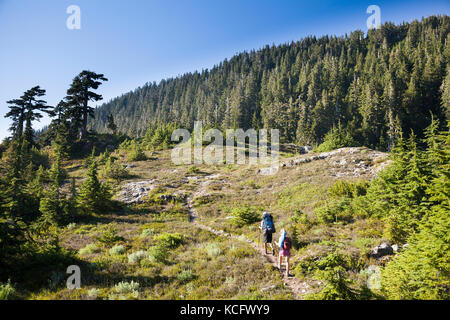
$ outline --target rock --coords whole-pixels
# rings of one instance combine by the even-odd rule
[[[369,256],[374,258],[379,259],[385,256],[393,255],[394,253],[393,247],[386,243],[384,243],[372,249],[369,255]]]
[[[274,285],[264,288],[263,288],[260,290],[264,292],[267,291],[272,290],[276,288],[276,285]]]
[[[311,146],[305,146],[304,149],[306,152],[307,153],[311,152],[313,149],[313,147]]]
[[[394,252],[398,252],[399,248],[400,247],[396,244],[392,245],[392,248]]]
[[[155,180],[151,180],[147,181],[134,182],[128,183],[122,186],[120,191],[118,194],[117,200],[127,204],[142,203],[145,196],[149,195],[149,191],[153,190],[156,186],[155,185]]]
[[[262,175],[272,175],[277,173],[279,169],[280,168],[276,166],[274,167],[262,168],[258,170],[258,173]]]

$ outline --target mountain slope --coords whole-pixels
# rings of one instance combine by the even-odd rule
[[[113,114],[120,131],[133,136],[142,136],[147,128],[163,123],[175,122],[186,128],[192,128],[194,120],[202,120],[206,125],[224,128],[280,128],[282,141],[315,144],[322,142],[326,133],[341,123],[340,129],[349,135],[349,144],[366,146],[387,151],[402,129],[406,134],[413,130],[420,135],[425,127],[430,124],[431,112],[443,121],[448,115],[448,90],[442,89],[448,86],[450,53],[449,44],[449,16],[433,16],[422,20],[396,26],[388,23],[366,35],[358,30],[345,37],[309,37],[297,42],[242,53],[222,62],[210,70],[186,74],[180,77],[163,80],[158,84],[150,83],[100,106],[95,112],[96,121],[91,121],[91,127],[98,132],[106,132],[108,114]]]

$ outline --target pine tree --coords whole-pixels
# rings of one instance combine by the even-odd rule
[[[13,139],[17,139],[22,138],[23,133],[24,129],[25,115],[26,108],[25,105],[25,101],[22,99],[15,99],[6,102],[10,105],[9,107],[10,111],[5,115],[5,118],[11,118],[12,124],[9,129],[13,135]]]
[[[107,128],[112,131],[112,132],[115,136],[117,129],[117,127],[114,121],[114,118],[112,114],[109,114],[107,120]]]
[[[97,167],[97,163],[93,160],[88,169],[87,178],[85,182],[81,186],[79,190],[78,197],[78,205],[81,210],[86,213],[103,213],[110,207],[110,203],[112,196],[109,186],[105,184],[101,184],[98,178]]]
[[[87,126],[89,117],[94,117],[94,108],[89,106],[89,101],[99,101],[103,99],[102,96],[92,91],[91,89],[97,90],[103,81],[108,81],[103,74],[99,74],[89,71],[82,71],[79,75],[75,77],[70,88],[67,90],[66,105],[68,113],[72,119],[72,123],[74,123],[76,128],[80,130],[80,139],[84,139],[87,135]]]
[[[57,147],[56,152],[55,160],[50,171],[50,177],[51,183],[49,187],[45,190],[41,199],[39,209],[42,214],[41,221],[41,226],[44,227],[50,225],[56,225],[64,223],[67,219],[65,215],[65,200],[61,193],[61,186],[67,174],[65,170],[61,166],[61,149]]]
[[[429,198],[424,204],[429,209],[426,215],[419,223],[418,232],[410,238],[409,247],[394,258],[382,272],[382,286],[385,296],[390,299],[416,299],[420,300],[431,299],[439,299],[446,300],[450,299],[450,263],[450,196],[450,130],[433,137],[429,135],[427,139],[439,143],[428,148],[428,154],[437,156],[439,165],[434,168],[434,177],[428,187],[426,192]],[[431,127],[428,132],[434,132]],[[441,151],[436,154],[437,149]],[[433,159],[434,164],[437,161]]]
[[[43,116],[41,112],[44,112],[48,114],[52,114],[53,113],[49,110],[51,107],[47,105],[46,106],[47,102],[38,98],[45,96],[46,90],[40,88],[40,86],[36,86],[25,92],[21,99],[25,100],[24,101],[26,110],[25,115],[25,122],[26,122],[24,134],[24,143],[26,143],[26,147],[28,152],[34,144],[34,132],[32,128],[32,121],[40,120]]]

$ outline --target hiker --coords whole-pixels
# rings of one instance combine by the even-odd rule
[[[288,278],[289,274],[289,261],[291,254],[290,249],[291,251],[292,244],[291,240],[286,231],[283,229],[280,236],[278,244],[280,249],[279,258],[278,268],[281,270],[281,266],[283,257],[287,258],[286,259],[286,275]]]
[[[272,234],[276,232],[272,215],[268,212],[264,212],[262,218],[261,225],[260,223],[260,228],[263,232],[264,238],[264,246],[265,254],[267,254],[267,248],[269,244],[272,250],[272,254],[275,255],[275,251],[274,247],[272,243]]]

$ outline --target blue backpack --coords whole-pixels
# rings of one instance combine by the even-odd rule
[[[263,216],[263,230],[270,233],[274,233],[276,232],[274,224],[272,215],[269,213],[265,213]]]

